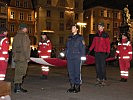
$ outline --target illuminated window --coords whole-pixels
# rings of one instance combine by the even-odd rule
[[[60,18],[64,18],[64,12],[60,12]]]
[[[64,31],[64,23],[60,23],[59,25],[59,29],[60,31]]]
[[[15,26],[14,24],[11,24],[10,29],[11,32],[14,32]]]
[[[11,10],[10,18],[13,19],[15,18],[15,13],[12,11]]]
[[[20,20],[24,20],[24,13],[21,12],[20,15]]]
[[[32,18],[31,14],[28,14],[28,21],[31,21],[32,19]]]

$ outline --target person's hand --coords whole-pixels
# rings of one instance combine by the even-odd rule
[[[81,57],[81,61],[85,61],[86,59],[86,57]]]

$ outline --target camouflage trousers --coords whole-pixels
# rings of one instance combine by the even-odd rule
[[[16,61],[15,64],[15,72],[14,83],[22,83],[23,82],[23,78],[26,74],[28,65],[28,62],[26,61]]]

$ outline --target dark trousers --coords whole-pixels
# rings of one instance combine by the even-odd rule
[[[106,70],[105,66],[106,68],[106,63],[105,59],[106,57],[105,53],[100,52],[96,52],[95,55],[96,66],[96,70],[97,78],[101,79],[99,80],[104,80],[106,77]]]
[[[67,59],[68,70],[70,82],[72,84],[77,84],[77,85],[81,84],[81,60],[79,59]]]

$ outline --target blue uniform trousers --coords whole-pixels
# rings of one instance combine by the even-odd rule
[[[68,59],[67,62],[68,66],[68,70],[70,82],[71,84],[75,84],[80,85],[81,83],[81,60],[78,58],[74,59]]]

